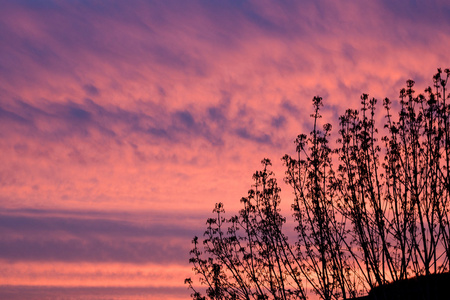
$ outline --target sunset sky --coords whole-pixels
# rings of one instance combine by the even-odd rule
[[[281,186],[285,213],[288,217],[292,193],[283,183],[282,155],[295,151],[293,141],[298,134],[311,131],[312,96],[321,95],[324,100],[323,119],[336,125],[337,117],[348,107],[356,108],[361,94],[366,93],[381,100],[386,97],[396,100],[407,79],[415,79],[419,93],[428,86],[438,67],[450,68],[450,4],[447,0],[353,1],[232,1],[216,0],[188,1],[72,1],[0,0],[0,146],[2,158],[0,166],[0,299],[51,299],[62,294],[72,299],[188,299],[190,293],[182,281],[193,274],[188,262],[192,236],[202,234],[216,202],[223,202],[227,213],[237,213],[240,198],[250,189],[252,173],[259,168],[262,157],[270,157]]]

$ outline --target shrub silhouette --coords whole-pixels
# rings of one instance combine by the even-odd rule
[[[359,110],[348,109],[340,118],[337,143],[330,143],[331,123],[320,126],[322,98],[313,97],[313,128],[309,135],[301,134],[296,138],[296,157],[285,155],[282,159],[286,167],[285,182],[292,187],[295,195],[292,206],[297,239],[292,243],[283,232],[283,224],[287,221],[280,213],[280,189],[270,167],[270,159],[262,160],[262,169],[253,175],[254,184],[246,197],[241,199],[242,208],[237,215],[225,217],[222,203],[216,204],[213,217],[208,219],[203,239],[194,238],[190,261],[204,289],[203,293],[194,287],[193,279],[186,279],[194,299],[306,299],[312,291],[322,299],[349,299],[369,292],[389,283],[404,282],[405,279],[447,272],[449,268],[450,250],[450,221],[449,217],[450,199],[450,109],[446,86],[450,72],[439,69],[433,79],[433,86],[426,89],[424,94],[415,94],[413,81],[408,79],[406,87],[400,91],[399,111],[395,118],[389,98],[382,101],[386,120],[380,130],[375,122],[377,100],[364,93],[361,97],[361,106]]]

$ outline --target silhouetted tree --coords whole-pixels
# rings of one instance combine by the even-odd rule
[[[391,102],[387,98],[382,102],[386,117],[380,140],[375,117],[377,100],[364,93],[361,97],[361,106],[359,110],[348,109],[340,118],[339,139],[330,147],[331,124],[319,125],[322,98],[313,98],[313,128],[309,135],[301,134],[296,139],[296,157],[285,155],[283,161],[286,167],[285,182],[292,187],[295,195],[292,207],[297,239],[294,243],[289,242],[282,229],[285,219],[280,213],[280,190],[270,169],[271,163],[267,158],[262,161],[263,169],[253,174],[254,184],[247,197],[241,199],[242,208],[238,215],[225,219],[223,204],[217,204],[214,210],[215,216],[207,220],[207,227],[202,242],[195,236],[190,262],[201,283],[206,287],[205,296],[195,289],[191,278],[185,279],[195,299],[307,299],[306,282],[321,299],[348,299],[382,285],[416,276],[441,273],[449,270],[450,248],[450,174],[450,105],[446,87],[450,71],[438,69],[438,73],[433,78],[433,86],[426,89],[424,94],[415,95],[414,81],[408,79],[406,88],[400,91],[400,110],[396,119],[392,114]]]
[[[238,214],[228,219],[223,217],[224,210],[221,203],[217,204],[214,210],[216,216],[207,220],[207,230],[205,231],[202,250],[200,250],[197,236],[193,240],[194,248],[191,252],[191,257],[190,261],[194,266],[195,273],[200,274],[201,282],[207,286],[206,294],[211,299],[292,299],[305,298],[305,293],[299,273],[296,267],[295,256],[287,241],[287,237],[282,233],[282,226],[285,220],[279,213],[280,192],[272,172],[267,169],[271,163],[266,159],[262,161],[264,169],[254,174],[254,188],[250,190],[247,197],[241,199],[244,208]],[[191,279],[185,280],[194,291],[193,299],[205,299],[193,288]]]

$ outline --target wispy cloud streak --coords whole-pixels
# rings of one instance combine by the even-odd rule
[[[427,86],[437,67],[449,67],[450,23],[450,5],[444,0],[420,1],[335,2],[331,1],[128,1],[88,2],[87,1],[4,1],[0,14],[0,147],[2,155],[0,170],[0,229],[0,258],[4,263],[4,277],[18,278],[30,272],[37,280],[33,284],[52,283],[55,287],[78,276],[84,271],[72,267],[83,263],[87,271],[105,268],[115,276],[102,274],[95,280],[95,271],[90,272],[92,283],[116,285],[124,266],[133,266],[133,280],[145,273],[145,280],[165,281],[157,273],[139,270],[139,265],[162,270],[164,265],[185,270],[191,236],[202,234],[202,224],[216,201],[224,202],[228,212],[237,211],[240,197],[245,195],[251,183],[251,175],[263,157],[271,157],[280,180],[284,172],[279,157],[294,150],[292,142],[297,134],[310,131],[311,98],[317,94],[324,98],[323,120],[334,123],[345,109],[358,104],[362,92],[381,99],[387,96],[395,100],[406,79],[415,79],[419,92]],[[57,270],[49,278],[38,268],[54,264]],[[289,214],[290,191],[285,191],[284,207]],[[20,285],[31,284],[32,275],[27,280],[9,283]]]

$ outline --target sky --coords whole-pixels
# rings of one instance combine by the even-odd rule
[[[324,98],[323,119],[337,127],[338,117],[348,108],[357,108],[362,92],[381,100],[385,97],[396,100],[407,79],[413,79],[419,92],[429,86],[437,68],[450,68],[450,4],[447,0],[351,1],[246,1],[242,0],[88,1],[0,0],[0,190],[0,298],[19,299],[55,299],[62,295],[69,299],[187,299],[191,294],[182,281],[193,275],[188,260],[192,237],[202,234],[215,203],[224,202],[226,213],[237,213],[240,200],[252,185],[252,173],[261,168],[260,159],[270,158],[281,187],[285,215],[289,216],[292,193],[283,182],[282,155],[295,153],[294,137],[311,130],[312,97],[318,95]]]

